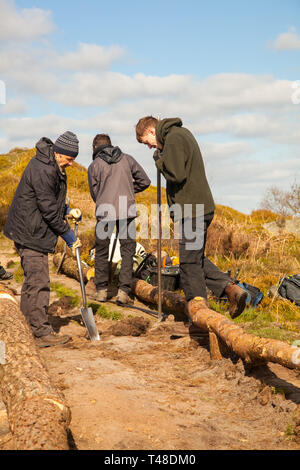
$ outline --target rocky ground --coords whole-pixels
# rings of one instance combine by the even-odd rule
[[[74,449],[134,450],[143,449],[187,450],[300,449],[293,431],[294,416],[300,400],[300,373],[272,363],[252,370],[245,369],[243,362],[235,357],[211,362],[208,345],[208,336],[205,332],[192,335],[187,324],[173,321],[172,315],[165,323],[158,323],[155,318],[133,309],[124,309],[108,303],[105,308],[122,312],[122,318],[119,322],[95,316],[101,339],[99,343],[90,342],[80,318],[80,308],[74,308],[60,300],[52,291],[50,319],[56,331],[72,334],[72,341],[64,345],[40,350],[42,358],[54,383],[63,392],[72,412],[70,431],[70,447]],[[11,243],[1,240],[0,260],[4,266],[11,259],[16,259]],[[0,444],[4,442],[9,430],[5,408],[0,399]],[[51,281],[59,282],[80,292],[79,283],[62,275],[56,275],[51,268]],[[10,281],[6,284],[20,291],[20,284]]]

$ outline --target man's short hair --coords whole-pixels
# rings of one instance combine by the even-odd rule
[[[102,145],[111,145],[111,141],[110,137],[106,134],[98,134],[94,137],[93,144],[93,150],[94,150],[98,147]]]
[[[141,118],[138,122],[136,126],[136,137],[139,143],[140,142],[141,144],[141,139],[144,135],[147,130],[147,129],[155,127],[158,121],[155,117],[151,116],[148,116]]]

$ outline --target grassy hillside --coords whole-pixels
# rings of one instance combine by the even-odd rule
[[[246,215],[228,207],[219,205],[216,210],[215,218],[209,230],[207,245],[207,255],[224,271],[231,270],[233,275],[239,269],[239,279],[259,287],[263,292],[265,296],[261,304],[255,310],[249,309],[235,321],[244,323],[249,331],[266,336],[278,337],[284,339],[291,339],[299,338],[300,308],[287,301],[271,298],[267,296],[268,289],[280,279],[282,275],[300,273],[300,239],[291,234],[283,234],[279,236],[275,236],[266,231],[262,226],[267,222],[276,221],[280,216],[268,211],[255,211],[250,215]],[[35,153],[34,149],[15,149],[6,154],[0,156],[0,231],[2,230],[13,195],[25,167]],[[68,194],[72,207],[78,207],[82,210],[85,221],[89,221],[90,230],[82,235],[84,246],[84,256],[87,260],[88,249],[93,246],[94,238],[93,232],[94,204],[89,194],[86,168],[76,163],[73,167],[68,169]],[[149,206],[156,203],[156,188],[152,186],[136,197],[137,202]],[[171,255],[178,254],[176,240],[165,240],[162,247]],[[139,240],[148,252],[157,246],[155,240]],[[211,299],[211,306],[216,309],[226,314],[227,306]],[[163,189],[162,202],[166,203],[165,193]],[[62,248],[63,243],[59,242],[58,249]]]

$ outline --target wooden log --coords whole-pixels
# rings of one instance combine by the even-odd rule
[[[64,274],[80,282],[77,264],[75,259],[69,256],[65,256],[64,260],[60,269],[60,273]],[[54,266],[58,267],[63,254],[59,253],[55,255],[54,254],[53,260]],[[82,271],[83,275],[84,283],[88,282],[87,276],[88,268],[86,268],[82,263]]]
[[[189,315],[194,325],[216,335],[231,350],[250,364],[261,364],[269,361],[270,362],[278,363],[288,368],[300,370],[300,348],[291,346],[289,344],[282,341],[258,337],[251,334],[247,333],[240,327],[223,315],[210,309],[204,302],[192,300],[189,304]],[[134,282],[133,291],[141,300],[153,303],[157,303],[157,289],[144,281],[140,280]],[[187,311],[187,304],[184,298],[177,294],[171,292],[163,291],[163,306],[169,309],[173,306],[175,311],[183,313]]]
[[[291,346],[287,343],[273,339],[261,338],[245,332],[242,328],[235,324],[233,321],[209,308],[204,302],[193,300],[189,303],[189,316],[195,326],[214,333],[223,341],[227,347],[250,364],[261,364],[267,362],[274,362],[291,369],[296,369],[300,370],[300,348],[295,346]],[[175,315],[180,314],[187,319],[187,304],[184,298],[179,294],[167,291],[162,291],[162,305],[163,311],[169,311]],[[132,286],[133,293],[142,301],[158,305],[158,288],[153,286],[142,280],[134,279]]]
[[[210,356],[211,360],[220,360],[223,358],[220,345],[219,342],[219,340],[217,336],[214,332],[210,331],[209,332],[209,340],[210,352]]]
[[[1,343],[0,372],[0,392],[7,411],[10,429],[13,436],[13,449],[18,450],[65,450],[69,449],[67,433],[71,418],[70,410],[66,404],[62,395],[51,382],[45,366],[42,361],[31,330],[19,308],[18,304],[11,292],[0,284],[0,339]]]
[[[164,312],[169,312],[173,314],[177,318],[181,317],[184,321],[188,319],[185,313],[186,309],[186,302],[184,297],[179,294],[164,290],[162,292],[162,308]],[[142,280],[135,279],[132,285],[132,289],[134,293],[140,300],[144,302],[148,302],[157,305],[158,303],[158,287],[155,287],[148,283]]]
[[[220,338],[221,338],[228,347],[247,362],[252,363],[259,363],[263,361],[278,363],[288,368],[300,370],[300,348],[292,346],[285,342],[272,339],[261,338],[245,332],[244,330],[233,322],[222,315],[208,308],[206,304],[202,301],[192,300],[189,304],[189,313],[193,323],[200,327],[213,332]]]

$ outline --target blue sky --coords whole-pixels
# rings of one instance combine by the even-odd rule
[[[57,30],[53,34],[55,47],[68,50],[76,47],[79,42],[95,43],[107,46],[117,44],[127,49],[133,62],[127,67],[127,71],[133,73],[141,71],[148,74],[163,75],[172,73],[185,74],[197,74],[203,77],[222,72],[265,73],[274,73],[279,78],[298,79],[300,64],[292,51],[280,56],[267,47],[267,42],[275,39],[279,33],[295,26],[300,32],[300,0],[266,0],[262,1],[230,0],[216,0],[209,2],[201,0],[153,0],[148,2],[115,0],[108,2],[93,0],[77,1],[37,0],[32,2],[19,0],[15,3],[21,8],[36,7],[51,11]],[[126,70],[123,64],[122,71]]]
[[[0,105],[0,153],[16,146],[33,147],[42,134],[54,139],[67,128],[77,133],[81,144],[78,161],[88,167],[90,160],[90,146],[94,134],[101,131],[110,133],[114,142],[141,162],[155,184],[155,171],[151,152],[135,142],[134,126],[139,118],[146,114],[159,114],[163,117],[180,116],[197,137],[206,165],[208,178],[217,203],[226,204],[247,213],[257,208],[267,188],[273,184],[287,189],[299,176],[299,125],[300,105],[291,102],[291,96],[300,86],[300,0],[273,1],[237,1],[155,0],[151,2],[123,1],[100,2],[95,0],[77,1],[0,0],[0,80],[5,81],[7,93],[6,105]]]

